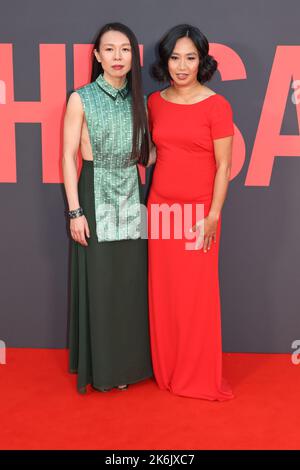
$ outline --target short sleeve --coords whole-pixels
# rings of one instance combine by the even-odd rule
[[[211,112],[211,134],[213,139],[216,139],[234,135],[233,112],[230,103],[222,96],[220,94],[212,107]]]

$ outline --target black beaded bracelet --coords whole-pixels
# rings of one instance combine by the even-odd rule
[[[83,210],[80,206],[79,208],[74,210],[68,211],[68,214],[69,218],[76,218],[81,216],[82,214],[83,216]]]

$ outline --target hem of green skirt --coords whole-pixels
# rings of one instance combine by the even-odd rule
[[[93,385],[94,388],[101,389],[110,389],[118,386],[116,385],[110,385],[100,386],[100,387],[91,382],[90,382],[85,385],[86,386],[78,387],[77,386],[77,391],[82,394],[85,394],[87,390],[86,389],[87,386],[89,385]],[[153,378],[153,372],[149,374],[147,374],[147,375],[134,380],[124,380],[122,383],[130,385],[131,384],[137,383],[143,380]],[[72,373],[77,373],[77,371],[73,369],[68,372]]]

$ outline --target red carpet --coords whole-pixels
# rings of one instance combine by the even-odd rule
[[[236,398],[227,402],[218,402],[178,397],[158,389],[154,381],[150,380],[131,386],[124,393],[116,390],[108,393],[100,393],[90,389],[86,395],[79,395],[75,388],[76,376],[67,372],[68,350],[24,349],[11,348],[7,350],[6,365],[0,365],[1,388],[0,393],[1,406],[0,417],[0,449],[7,449],[210,449],[300,449],[299,425],[300,417],[299,393],[300,387],[300,366],[292,365],[290,354],[224,354],[224,375],[231,382]]]

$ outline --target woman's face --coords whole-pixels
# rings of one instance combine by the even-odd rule
[[[168,70],[171,77],[175,84],[179,86],[186,86],[191,84],[197,80],[198,70],[200,61],[198,51],[195,45],[191,39],[187,37],[178,39],[176,43],[172,53],[168,61]]]
[[[118,31],[108,31],[103,34],[100,40],[99,51],[94,48],[94,53],[98,61],[101,62],[104,72],[109,75],[116,78],[124,77],[130,71],[132,62],[132,54],[130,42],[126,35]]]

